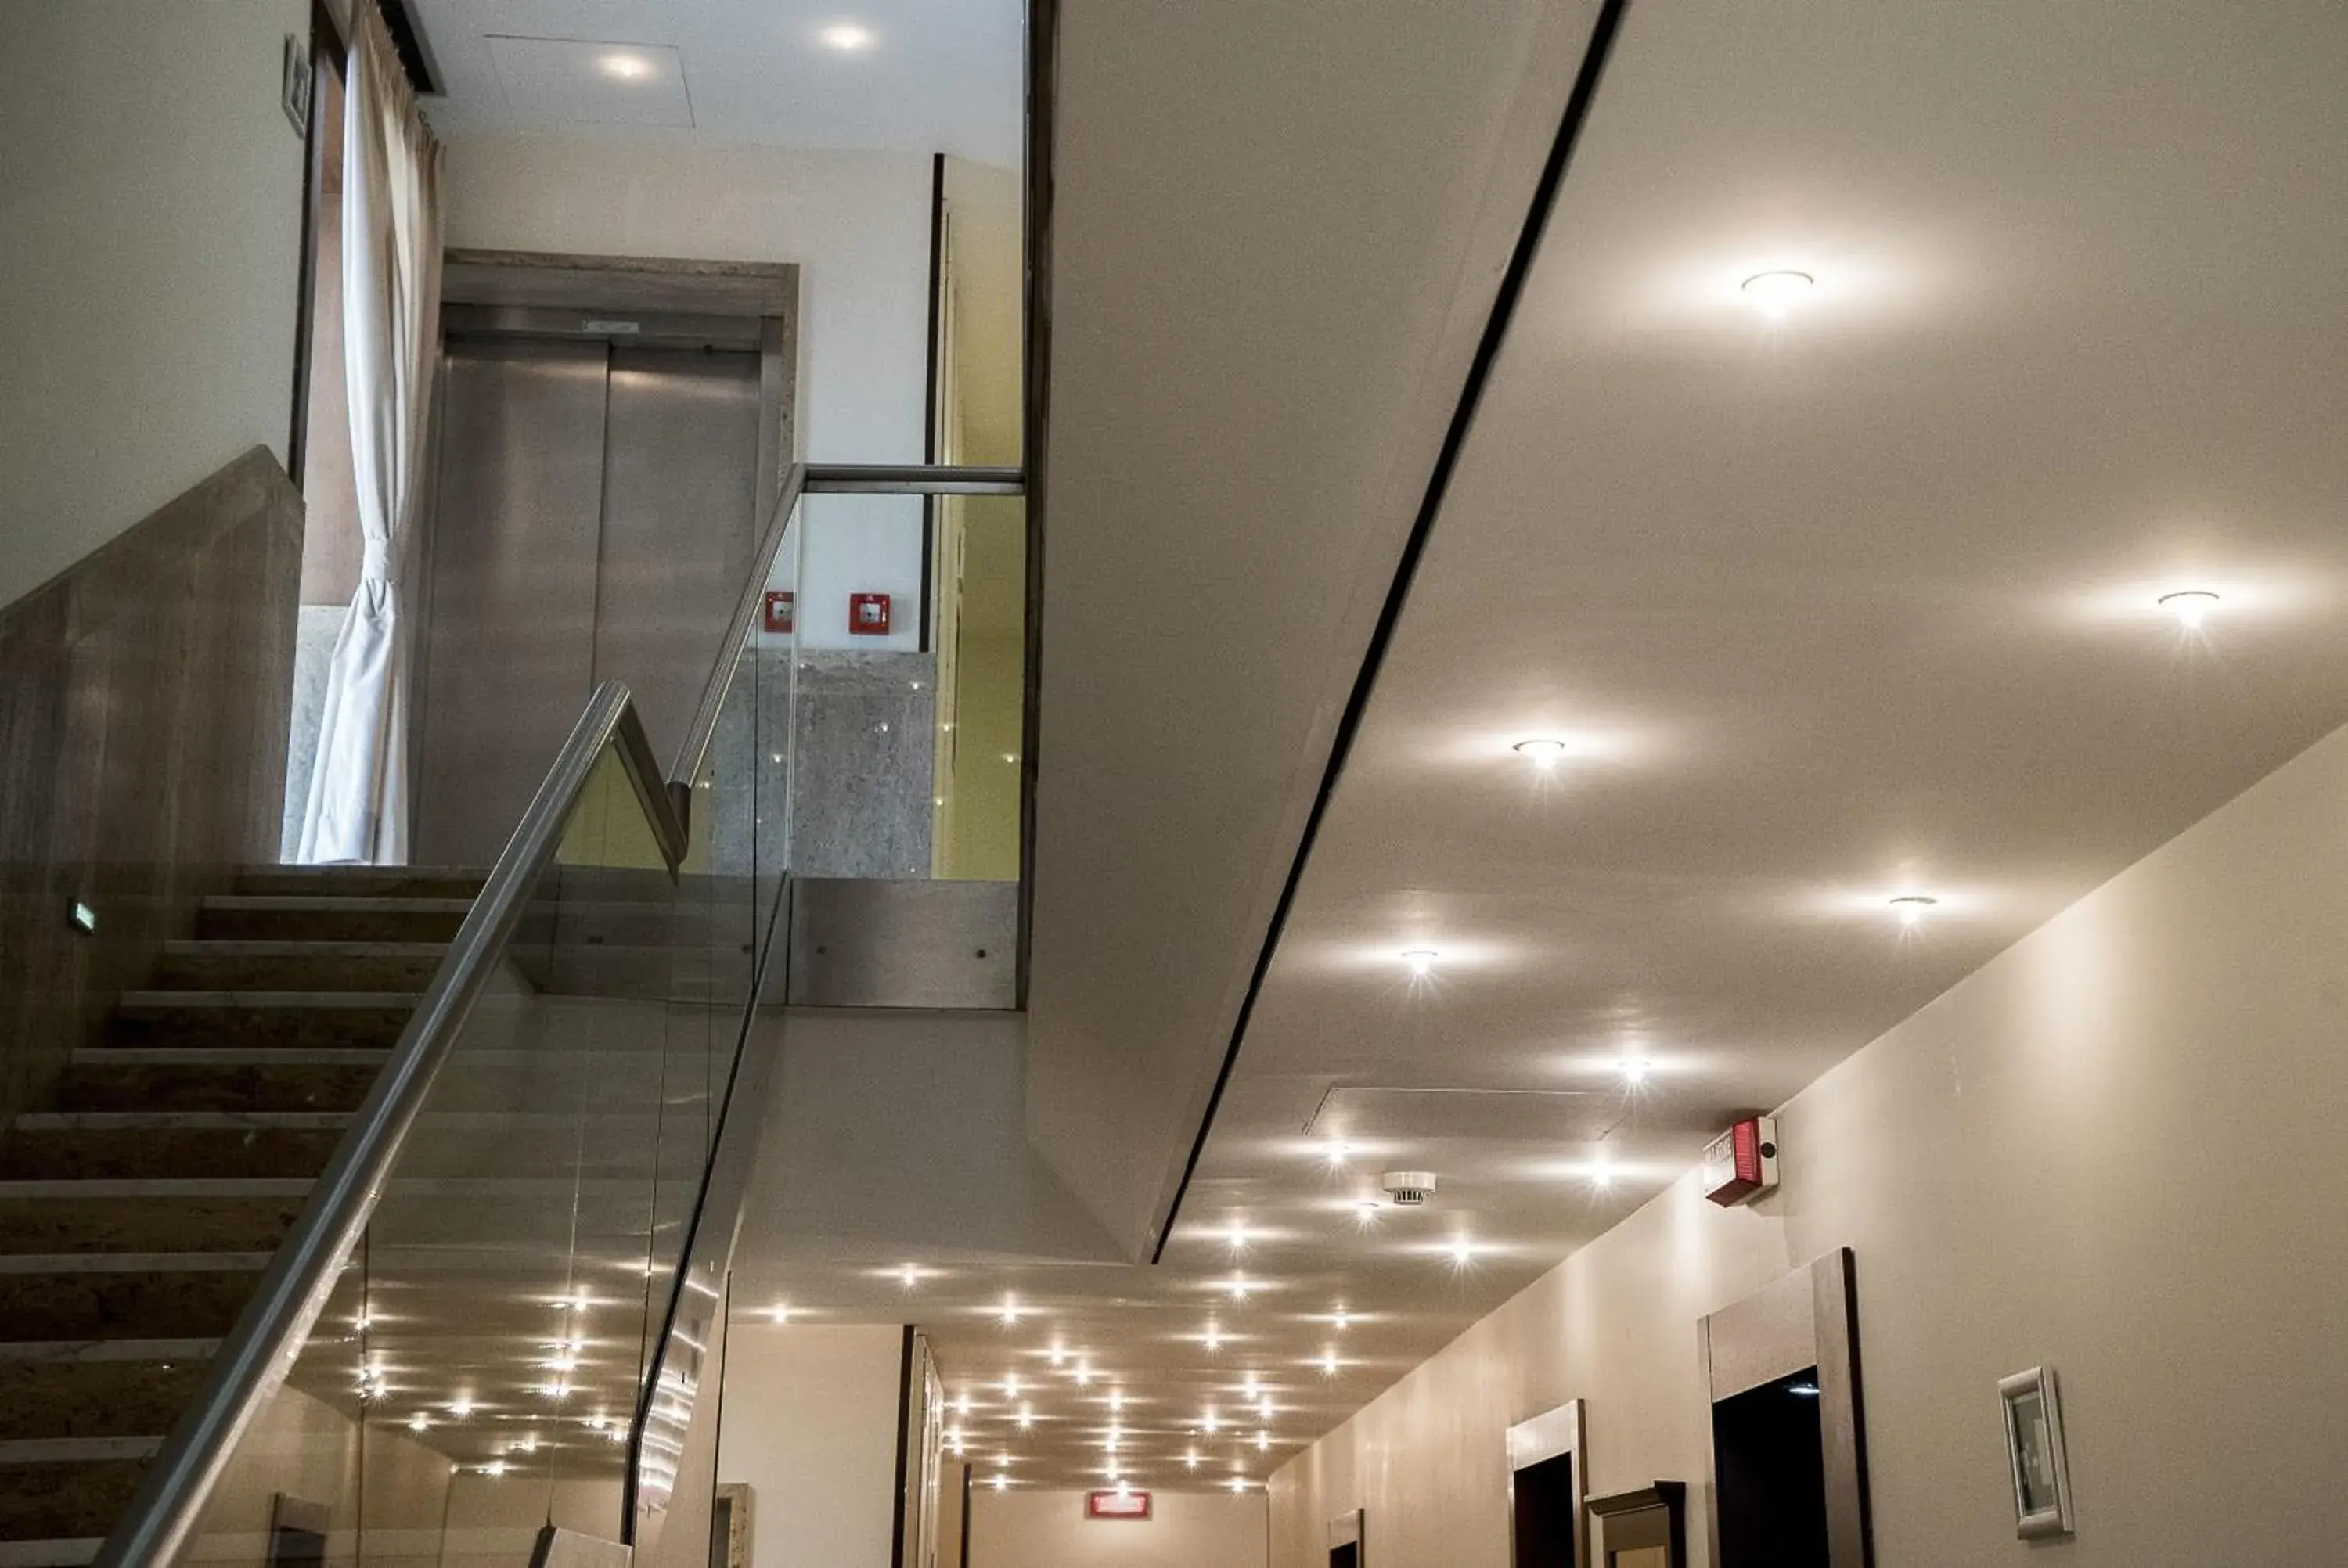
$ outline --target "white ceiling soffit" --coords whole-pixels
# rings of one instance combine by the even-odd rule
[[[1046,573],[1034,910],[1030,1120],[1039,1148],[1137,1257],[1149,1252],[1205,1108],[1342,711],[1581,61],[1596,0],[1515,0],[1469,6],[1375,0],[1338,7],[1285,0],[1198,0],[1179,5],[1077,4],[1062,13]]]
[[[1730,1113],[1768,1107],[2348,717],[2348,296],[2335,286],[2348,217],[2321,179],[2348,146],[2348,101],[2335,88],[2348,13],[2316,0],[2106,11],[2013,0],[1855,10],[1838,0],[1635,0],[1419,572],[1162,1267],[947,1264],[934,1277],[812,1268],[796,1282],[817,1315],[921,1320],[934,1334],[972,1458],[1018,1485],[1100,1484],[1111,1421],[1122,1474],[1141,1487],[1253,1482],[1675,1176]],[[1241,248],[1268,231],[1279,161],[1211,137],[1196,183],[1232,182],[1240,221],[1217,231],[1180,170],[1162,177],[1176,222],[1117,293],[1099,140],[1082,152],[1059,417],[1045,677],[1036,1026],[1101,1051],[1099,1135],[1081,1168],[1122,1199],[1154,1163],[1196,1056],[1219,1048],[1266,895],[1240,873],[1276,864],[1333,700],[1289,691],[1303,668],[1342,691],[1345,640],[1402,524],[1356,490],[1325,503],[1334,438],[1315,417],[1360,404],[1369,342],[1272,288],[1318,266],[1357,310],[1366,293],[1310,236],[1378,202],[1349,186],[1261,257]],[[2042,977],[2078,1037],[2049,1083],[2109,1067],[2120,976],[2084,949]],[[1591,1091],[1612,1111],[1462,1119],[1427,1089]],[[1739,286],[1773,267],[1808,271],[1816,284],[1778,325]],[[1361,1211],[1382,1170],[1438,1173],[1424,1209]],[[1074,87],[1078,127],[1109,124],[1101,93],[1142,94],[1138,69]],[[2221,596],[2196,629],[2157,600],[2199,588]],[[1339,167],[1378,118],[1315,136]],[[1305,1132],[1333,1088],[1360,1130]],[[1548,773],[1509,747],[1534,736],[1568,743]],[[1115,330],[1158,378],[1109,374]],[[1911,892],[1940,899],[1910,926],[1888,900]],[[1138,20],[1137,54],[1173,48]],[[1123,52],[1072,36],[1076,60]]]
[[[594,124],[600,135],[692,136],[726,143],[952,154],[1011,168],[1023,157],[1024,0],[406,0],[432,49],[447,96],[427,105],[434,128],[444,133],[515,128],[556,134]],[[518,77],[510,56],[525,43],[544,56]],[[638,75],[614,64],[634,56],[656,68]],[[690,118],[676,118],[689,97]]]

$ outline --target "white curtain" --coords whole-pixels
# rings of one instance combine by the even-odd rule
[[[304,863],[405,864],[408,848],[407,731],[408,629],[399,601],[416,528],[438,342],[442,244],[441,150],[420,117],[386,26],[372,3],[357,5],[346,78],[343,267],[345,364],[358,515],[365,542],[360,580],[335,644],[298,858]]]

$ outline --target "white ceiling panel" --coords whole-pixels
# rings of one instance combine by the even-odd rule
[[[667,46],[491,35],[487,41],[506,109],[534,123],[691,128],[695,118],[678,53]]]
[[[586,123],[625,128],[606,134],[688,135],[725,143],[953,154],[1008,168],[1022,159],[1025,19],[1022,0],[409,0],[441,75],[445,94],[426,106],[436,129],[552,129]],[[691,119],[674,118],[673,93],[659,83],[614,81],[592,69],[602,55],[632,50],[671,57],[691,103]],[[526,90],[517,91],[507,64],[514,38],[574,45],[588,71],[530,73]],[[658,113],[635,106],[653,97],[672,107]]]

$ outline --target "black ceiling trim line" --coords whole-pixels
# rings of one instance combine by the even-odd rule
[[[1152,1248],[1151,1263],[1160,1263],[1203,1153],[1323,823],[1355,740],[1433,528],[1527,282],[1630,0],[1604,0],[1557,131],[1492,304],[1416,513],[1339,723],[1329,759],[1254,965],[1205,1114]]]

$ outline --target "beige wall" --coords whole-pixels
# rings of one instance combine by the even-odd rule
[[[255,445],[267,444],[283,462],[291,422],[304,147],[278,106],[282,35],[309,33],[306,0],[9,0],[0,16],[0,605],[15,600]]]
[[[719,1481],[747,1483],[753,1491],[755,1568],[891,1568],[902,1330],[895,1326],[775,1325],[742,1317],[729,1329],[724,1381]]]
[[[1262,1492],[1158,1492],[1153,1495],[1153,1517],[1147,1521],[1090,1521],[1084,1517],[1084,1492],[1012,1490],[997,1493],[984,1485],[983,1474],[973,1498],[969,1568],[1255,1568],[1267,1561],[1267,1515]]]
[[[2348,1345],[2340,1302],[2348,1274],[2348,1214],[2331,1189],[2348,1081],[2348,732],[2339,733],[2054,920],[1802,1092],[1783,1111],[1784,1189],[1751,1210],[1715,1210],[1683,1181],[1485,1320],[1272,1478],[1273,1562],[1286,1568],[1320,1563],[1326,1519],[1363,1505],[1375,1568],[1497,1568],[1506,1561],[1502,1429],[1570,1397],[1587,1399],[1591,1484],[1601,1491],[1704,1476],[1708,1438],[1695,1359],[1695,1319],[1835,1245],[1855,1248],[1879,1561],[1889,1568],[2062,1563],[2066,1567],[2337,1562],[2348,1530]],[[2014,1540],[1996,1400],[1996,1378],[2041,1361],[2060,1372],[2079,1526],[2075,1542],[2048,1551]]]

